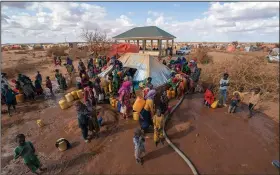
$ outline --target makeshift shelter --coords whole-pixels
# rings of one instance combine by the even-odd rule
[[[138,53],[127,53],[122,56],[118,59],[122,62],[124,69],[128,71],[130,69],[134,70],[134,75],[132,75],[133,79],[133,82],[140,82],[145,80],[146,78],[151,77],[152,79],[152,84],[153,84],[155,88],[163,85],[166,84],[171,75],[171,71],[169,68],[162,64],[157,61],[156,58],[152,57],[151,55]],[[109,67],[97,76],[102,77],[106,77],[109,73],[113,71],[113,66],[109,66]]]
[[[162,40],[166,40],[166,46],[165,50],[168,46],[168,41],[171,40],[171,46],[173,49],[174,41],[174,40],[176,37],[165,31],[155,26],[146,26],[144,27],[136,27],[132,29],[113,37],[113,39],[118,40],[125,40],[126,43],[130,43],[130,41],[135,41],[137,42],[137,46],[139,46],[139,41],[143,41],[142,42],[143,53],[145,53],[146,47],[146,41],[149,40],[151,41],[151,46],[154,46],[153,41],[156,40],[159,53],[159,56],[162,56],[163,52],[164,54],[162,47]]]
[[[227,48],[227,51],[230,52],[234,52],[236,50],[235,46],[231,45],[230,44]]]
[[[117,54],[120,55],[127,53],[139,53],[139,47],[137,45],[133,44],[123,43],[119,43],[121,44],[113,44],[111,48],[111,49],[107,55],[107,57],[108,57],[112,58],[111,57]]]

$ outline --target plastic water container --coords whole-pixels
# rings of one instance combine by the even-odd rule
[[[82,90],[78,90],[77,93],[78,98],[81,99],[83,98],[83,91]]]
[[[67,150],[67,143],[64,141],[63,141],[59,143],[58,147],[59,151],[63,151]]]
[[[67,102],[63,99],[59,101],[59,106],[60,104],[61,109],[63,109],[63,110],[68,108],[68,106]]]
[[[72,91],[71,94],[73,96],[74,100],[77,100],[78,98],[77,91]]]
[[[45,124],[41,121],[43,120],[37,120],[37,124],[39,127],[43,127],[44,125]]]
[[[172,98],[175,98],[176,94],[175,90],[172,90],[171,93]]]
[[[137,121],[139,120],[139,114],[140,116],[139,112],[133,112],[133,119]]]
[[[17,103],[21,103],[24,102],[24,95],[22,94],[18,94],[17,96],[16,94],[16,99]]]
[[[170,90],[167,90],[167,95],[168,99],[171,99],[172,98],[172,94]]]
[[[145,104],[145,100],[142,98],[138,96],[136,99],[136,100],[133,106],[133,110],[140,113],[143,108],[144,108]]]
[[[215,101],[211,104],[211,108],[215,109],[216,107],[217,109],[218,103],[220,101],[217,100]]]
[[[69,93],[65,95],[65,97],[68,103],[72,103],[70,102],[74,101],[74,97],[70,94],[72,93]]]

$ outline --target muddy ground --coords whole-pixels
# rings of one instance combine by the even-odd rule
[[[34,102],[27,102],[18,105],[18,113],[9,118],[5,113],[1,117],[1,162],[2,174],[31,174],[23,164],[22,160],[13,160],[13,150],[16,146],[14,137],[19,133],[24,133],[35,146],[40,159],[48,169],[44,174],[172,174],[191,174],[190,170],[180,157],[167,145],[155,147],[151,133],[147,139],[146,146],[147,153],[145,157],[143,166],[137,165],[134,158],[134,151],[132,139],[135,128],[139,126],[137,122],[132,120],[125,121],[121,120],[113,108],[108,105],[102,105],[102,117],[106,120],[101,132],[101,137],[86,144],[82,139],[80,130],[77,125],[76,114],[73,107],[62,111],[58,106],[58,102],[64,94],[56,94],[56,98],[39,98]],[[200,94],[187,97],[173,115],[169,124],[167,132],[173,142],[184,152],[189,156],[200,173],[205,174],[276,174],[280,172],[271,165],[272,160],[279,159],[279,104],[274,102],[265,102],[270,106],[258,112],[253,119],[246,120],[247,111],[246,107],[234,115],[225,114],[226,109],[208,109],[202,106],[202,98]],[[51,59],[44,56],[45,52],[38,52],[35,58],[31,56],[4,52],[2,63],[2,71],[10,73],[9,78],[14,78],[18,72],[22,72],[34,79],[37,69],[41,71],[43,77],[54,74],[54,67]],[[73,148],[64,152],[59,152],[55,146],[55,141],[62,136],[72,142]],[[216,60],[232,56],[226,53],[210,52]],[[46,125],[40,129],[36,123],[39,118]],[[65,73],[64,68],[59,69]],[[177,101],[172,101],[173,106]]]

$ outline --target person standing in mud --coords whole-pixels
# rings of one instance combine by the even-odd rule
[[[54,95],[52,87],[52,83],[48,75],[46,78],[46,86],[50,91],[51,95]]]
[[[60,73],[58,69],[55,70],[56,74],[55,72],[55,77],[57,81],[58,85],[60,85],[60,80],[61,76],[60,78]]]
[[[23,90],[23,92],[26,98],[30,98],[34,100],[35,98],[35,87],[34,87],[30,78],[24,75],[20,74],[18,76],[18,81]]]
[[[88,110],[86,105],[84,105],[81,101],[77,101],[75,102],[76,112],[77,110],[78,124],[79,128],[81,128],[82,134],[83,137],[86,143],[90,142],[89,141],[88,136],[88,129],[89,119],[91,116],[91,114],[89,110]]]
[[[219,87],[220,93],[219,102],[220,106],[222,106],[227,107],[226,103],[227,97],[227,89],[229,85],[229,78],[228,80],[229,75],[228,73],[224,73],[223,77],[220,81],[220,89]]]
[[[248,105],[249,109],[249,113],[248,117],[251,118],[253,115],[253,111],[255,106],[259,103],[261,99],[260,97],[261,91],[259,87],[254,89],[253,90],[253,91],[249,100],[249,107]]]
[[[42,84],[42,76],[39,71],[37,71],[37,75],[36,75],[35,79],[39,81],[40,85]]]
[[[146,102],[144,107],[140,113],[140,115],[139,122],[142,129],[146,134],[149,130],[150,126],[154,126],[153,125],[152,117],[154,116],[154,100],[156,93],[157,92],[153,89],[148,92],[148,93],[145,97]]]
[[[25,165],[35,174],[40,174],[37,172],[38,168],[41,172],[42,171],[46,170],[46,168],[42,168],[42,166],[36,154],[35,153],[35,149],[32,143],[28,141],[26,143],[25,138],[26,137],[22,134],[20,134],[16,136],[16,141],[18,144],[14,151],[14,159],[19,159],[17,158],[22,157],[24,160]]]
[[[165,115],[161,112],[160,108],[159,110],[158,108],[155,116],[153,116],[154,130],[154,140],[156,147],[160,142],[163,146],[164,143],[163,130],[163,122],[164,118],[163,115]]]
[[[99,136],[100,127],[98,121],[97,117],[97,113],[96,106],[94,107],[92,102],[89,98],[85,103],[88,110],[91,114],[89,118],[88,124],[88,128],[92,133],[92,137],[94,133],[97,139]]]
[[[8,113],[10,117],[11,115],[11,107],[13,107],[13,108],[16,113],[16,103],[17,105],[16,99],[15,92],[11,89],[9,87],[6,83],[4,86],[4,91],[2,92],[4,95],[5,102],[8,108]]]

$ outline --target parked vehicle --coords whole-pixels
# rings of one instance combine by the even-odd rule
[[[189,47],[184,47],[180,48],[180,50],[177,50],[176,53],[178,55],[186,55],[190,54],[191,50]]]
[[[268,61],[271,62],[275,61],[279,62],[279,48],[274,48],[269,54],[267,57]]]

